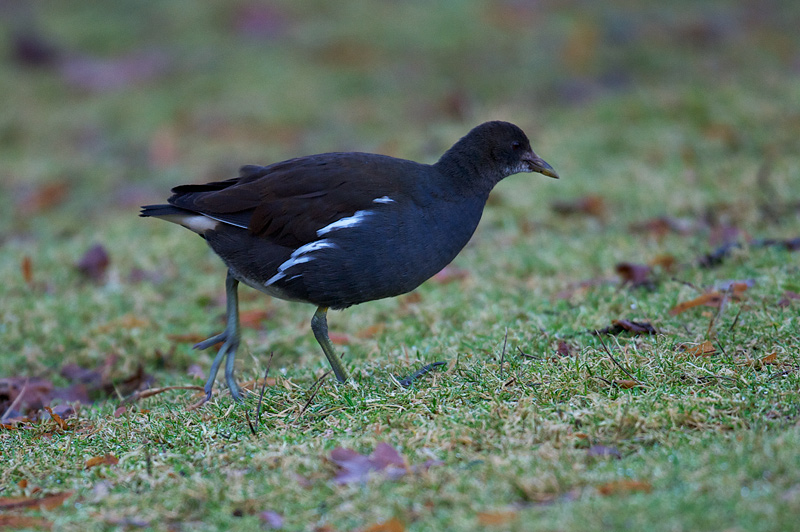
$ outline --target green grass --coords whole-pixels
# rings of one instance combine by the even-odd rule
[[[274,355],[257,435],[250,434],[258,396],[236,406],[224,390],[196,411],[192,392],[173,391],[131,404],[118,416],[118,397],[82,406],[64,431],[52,419],[0,433],[0,498],[75,492],[62,507],[4,513],[42,517],[57,530],[135,528],[254,529],[262,510],[282,514],[285,530],[354,530],[395,518],[408,530],[793,530],[800,510],[800,300],[778,305],[786,291],[800,292],[800,255],[778,247],[742,246],[716,268],[699,268],[697,258],[715,249],[714,228],[733,227],[755,239],[800,237],[800,107],[795,2],[779,2],[753,14],[724,2],[645,6],[458,2],[379,2],[374,9],[317,2],[281,4],[278,34],[260,40],[234,31],[238,3],[173,3],[163,6],[121,2],[113,10],[55,4],[38,9],[40,30],[67,50],[106,58],[152,48],[168,56],[171,67],[159,76],[111,91],[91,92],[67,86],[57,71],[0,63],[0,88],[7,102],[0,114],[0,377],[38,376],[66,385],[58,370],[68,362],[92,369],[115,354],[114,379],[132,374],[140,363],[158,386],[203,384],[187,372],[196,363],[206,372],[215,353],[195,351],[172,335],[211,335],[224,327],[224,267],[200,239],[173,225],[137,218],[137,205],[162,201],[172,185],[230,177],[240,164],[270,162],[303,154],[339,150],[377,151],[430,163],[471,127],[486,119],[512,119],[530,133],[534,147],[563,177],[558,181],[522,174],[499,184],[474,238],[454,263],[469,275],[448,284],[428,282],[413,296],[380,301],[329,314],[330,331],[349,335],[341,349],[353,382],[340,386],[329,376],[309,404],[311,386],[328,368],[308,325],[314,309],[241,289],[242,310],[268,309],[263,327],[245,329],[236,371],[241,382],[262,377],[271,351]],[[396,480],[375,472],[366,483],[337,485],[330,451],[345,446],[368,456],[380,441],[394,446],[417,471]],[[673,317],[669,309],[726,280],[753,280],[753,286],[722,309],[699,307]],[[675,258],[674,270],[657,272],[653,289],[622,287],[613,270],[620,261],[646,263],[665,254]],[[84,279],[73,265],[96,242],[112,257],[106,278],[98,283]],[[559,216],[550,205],[590,195],[603,197],[606,216]],[[652,322],[660,335],[592,336],[616,318]],[[633,227],[662,214],[682,220],[693,230],[658,238]],[[70,187],[62,202],[32,209],[29,197],[53,182]],[[448,363],[405,390],[394,380],[438,359]],[[718,348],[713,356],[694,357],[683,348],[708,339]],[[120,461],[86,469],[86,460],[110,453]],[[616,449],[619,460],[588,452],[596,444]],[[25,282],[21,265],[29,257],[33,282]],[[634,377],[642,385],[626,389],[613,383]],[[569,343],[571,356],[557,354],[560,340]],[[130,280],[134,269],[146,271],[145,281]],[[152,146],[172,144],[165,156]]]

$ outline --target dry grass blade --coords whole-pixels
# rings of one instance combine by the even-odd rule
[[[332,370],[328,370],[313,384],[310,390],[313,390],[311,397],[308,400],[303,407],[295,420],[296,423],[308,408],[317,394],[320,388],[322,383],[327,376],[332,372]]]
[[[599,339],[602,346],[604,350],[613,363],[626,375],[640,386],[645,386],[637,379],[618,362],[612,354],[602,339],[598,334],[597,338]]]
[[[172,386],[157,388],[152,388],[135,392],[120,403],[123,405],[132,403],[141,399],[148,398],[168,391],[179,390],[187,390],[204,391],[203,386],[193,385],[184,385],[180,386]]]

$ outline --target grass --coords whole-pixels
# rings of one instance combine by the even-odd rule
[[[725,2],[653,6],[495,3],[382,3],[369,14],[354,6],[285,2],[274,7],[275,32],[255,37],[240,30],[242,4],[146,6],[124,2],[113,10],[52,4],[35,15],[40,29],[66,50],[110,58],[148,48],[166,55],[170,69],[110,91],[75,88],[56,70],[1,63],[0,85],[11,104],[0,111],[0,346],[0,377],[40,376],[65,386],[60,370],[68,362],[92,369],[115,354],[114,379],[132,374],[140,363],[157,386],[202,384],[191,365],[207,370],[214,353],[193,351],[174,335],[208,335],[222,329],[224,268],[200,240],[177,227],[136,217],[137,205],[160,201],[174,184],[229,177],[238,165],[331,150],[364,150],[430,162],[475,123],[491,118],[512,119],[530,133],[536,150],[562,174],[560,182],[524,175],[507,178],[494,192],[477,233],[454,264],[469,273],[448,283],[428,282],[411,295],[329,314],[330,331],[348,335],[341,349],[354,381],[340,386],[328,376],[312,399],[311,387],[328,369],[308,327],[313,309],[241,289],[242,311],[267,310],[261,325],[246,329],[236,371],[242,382],[263,377],[270,351],[274,355],[257,434],[251,433],[258,395],[236,406],[224,390],[198,410],[191,392],[173,391],[121,407],[119,397],[84,405],[62,426],[52,419],[0,432],[0,498],[72,493],[63,505],[5,512],[0,518],[27,516],[55,529],[246,529],[260,527],[264,510],[280,513],[286,530],[366,530],[378,523],[414,530],[792,530],[800,509],[800,411],[798,300],[779,305],[786,291],[800,292],[798,252],[746,243],[715,268],[701,268],[697,258],[715,249],[717,232],[736,227],[739,240],[800,237],[798,150],[797,8],[789,2],[766,6],[757,18]],[[381,441],[395,448],[415,470],[395,480],[377,471],[365,482],[337,484],[330,452],[341,446],[369,456]],[[752,287],[720,309],[701,306],[673,316],[669,309],[729,280],[751,280]],[[665,254],[675,259],[673,270],[655,269],[651,289],[623,286],[613,272],[619,262],[647,263]],[[73,266],[94,243],[102,244],[112,259],[102,282],[87,280]],[[592,336],[617,318],[651,322],[660,332],[652,336]],[[602,215],[558,215],[550,205],[592,195],[603,198]],[[635,227],[656,216],[668,216],[691,229],[658,236]],[[448,362],[407,389],[395,381],[436,359]],[[37,206],[32,199],[49,185],[69,187],[64,195]],[[697,357],[685,349],[710,340],[715,354]],[[119,462],[87,468],[87,460],[111,454]],[[21,267],[27,256],[32,268],[28,282]]]

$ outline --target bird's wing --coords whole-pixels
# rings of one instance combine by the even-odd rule
[[[224,223],[249,229],[254,234],[288,247],[295,247],[318,239],[317,231],[334,222],[363,210],[377,207],[376,203],[396,200],[409,192],[408,188],[414,180],[409,174],[417,172],[422,165],[408,161],[372,154],[350,153],[332,153],[294,159],[267,166],[243,166],[238,178],[198,185],[185,185],[176,187],[168,201],[174,206],[200,213]]]

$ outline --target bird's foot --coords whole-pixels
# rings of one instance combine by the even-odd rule
[[[234,363],[239,344],[239,334],[229,334],[227,329],[221,333],[196,344],[193,349],[203,350],[208,348],[221,342],[223,343],[214,360],[210,369],[208,379],[204,388],[208,401],[211,398],[214,384],[219,368],[224,360],[225,362],[225,372],[226,382],[233,398],[240,403],[243,399],[241,393],[241,389],[236,382],[233,374],[234,370]]]

